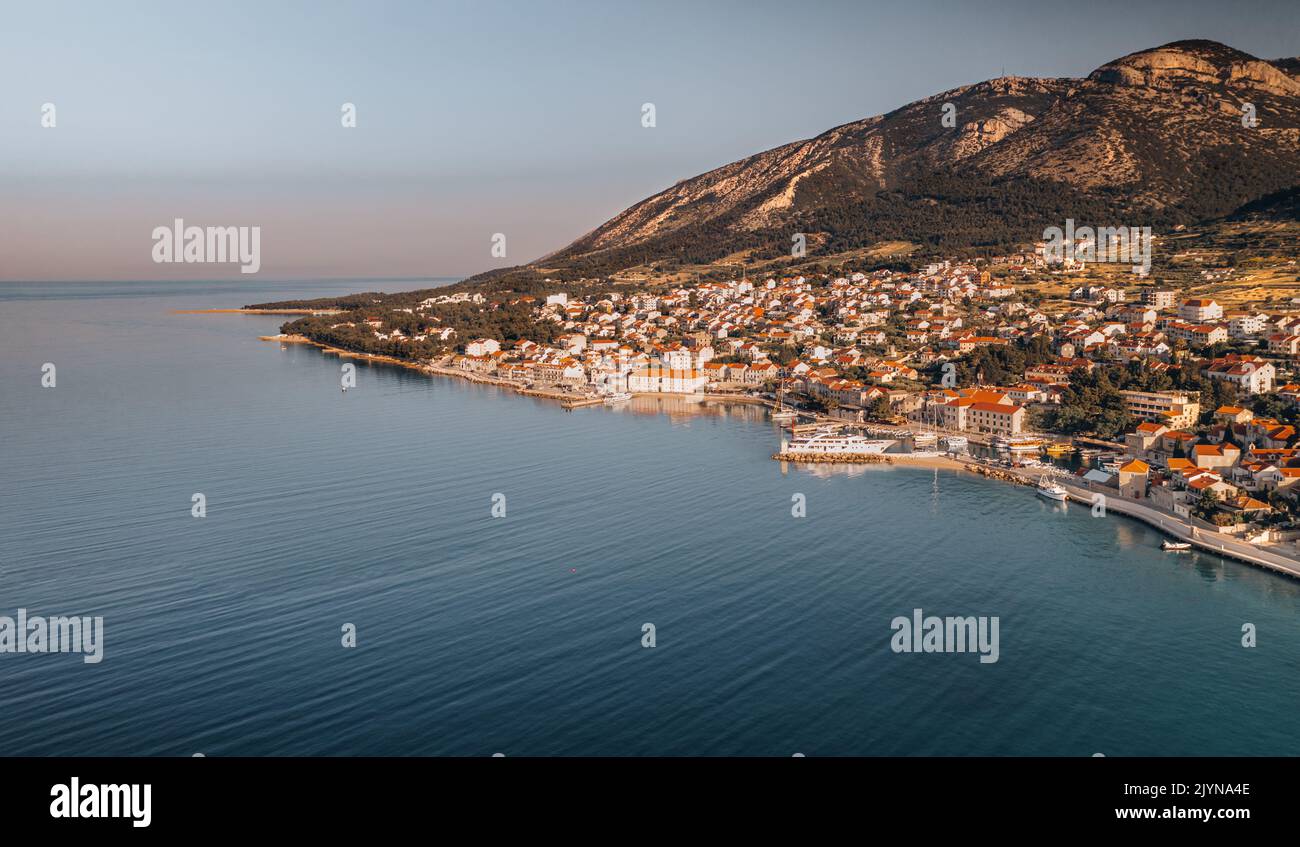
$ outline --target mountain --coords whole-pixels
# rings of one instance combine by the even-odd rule
[[[991,250],[1039,239],[1044,228],[1070,218],[1109,225],[1174,226],[1227,216],[1243,206],[1300,184],[1300,58],[1266,61],[1210,40],[1177,42],[1125,56],[1101,66],[1083,79],[1004,77],[944,92],[884,114],[836,127],[812,139],[790,143],[679,182],[633,206],[566,247],[534,263],[533,268],[599,275],[637,265],[710,262],[742,250],[752,257],[788,257],[793,233],[806,234],[809,257],[837,254],[896,239],[938,251]],[[1243,127],[1244,103],[1253,107],[1257,126]]]

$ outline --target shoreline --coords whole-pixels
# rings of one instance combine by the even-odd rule
[[[439,363],[427,364],[385,355],[357,352],[315,341],[304,336],[293,334],[259,335],[259,340],[284,344],[301,344],[315,347],[325,353],[400,367],[431,375],[462,379],[468,382],[508,389],[519,395],[559,401],[566,410],[604,404],[604,397],[576,393],[528,387],[514,381],[478,373],[451,368],[443,364],[449,357],[444,357]],[[696,399],[700,402],[725,402],[749,405],[774,405],[769,401],[744,395],[678,393],[670,392],[632,392],[633,398],[653,398],[672,397]],[[224,313],[250,313],[246,310],[211,310]]]
[[[172,310],[171,314],[197,315],[204,314],[241,314],[270,316],[281,315],[287,316],[318,315],[327,315],[342,314],[343,310],[323,309],[263,309],[230,308],[226,309],[196,309],[190,310],[182,309]]]
[[[1107,508],[1125,517],[1144,523],[1173,538],[1191,543],[1197,549],[1295,579],[1300,579],[1300,560],[1231,538],[1218,537],[1217,545],[1182,532],[1172,525],[1173,518],[1144,505],[1123,500],[1106,492],[1084,491],[1072,483],[1057,479],[1064,485],[1071,500],[1090,506],[1092,494],[1103,493],[1107,495]],[[770,459],[795,465],[834,464],[881,464],[892,467],[961,471],[992,481],[1033,488],[1032,473],[989,466],[968,458],[964,460],[941,455],[912,457],[908,454],[869,454],[829,457],[823,455],[783,454],[777,452]],[[509,389],[520,395],[560,401],[565,410],[587,406],[603,405],[603,398],[578,396],[564,392],[527,388],[511,381],[447,367],[441,364],[422,364],[389,356],[356,352],[314,341],[302,335],[279,335],[259,336],[260,340],[313,346],[325,353],[402,367],[430,375],[460,378],[470,382]],[[772,406],[771,402],[747,395],[642,393],[634,393],[633,397],[688,397],[706,401]],[[215,310],[222,313],[241,313],[245,310]]]

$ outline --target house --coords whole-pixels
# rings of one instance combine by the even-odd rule
[[[976,432],[1006,435],[1015,435],[1022,432],[1026,411],[1023,407],[1005,403],[976,402],[970,406],[968,414],[968,426]]]
[[[494,339],[480,338],[468,342],[466,346],[465,351],[468,356],[479,357],[500,351],[500,343]]]
[[[1185,458],[1189,454],[1196,441],[1196,436],[1192,433],[1180,430],[1170,430],[1160,434],[1159,445],[1159,451],[1172,457],[1176,456],[1181,452]],[[1171,458],[1167,464],[1172,470],[1174,461],[1191,461],[1181,457],[1179,459]]]
[[[1161,436],[1169,430],[1161,423],[1145,422],[1138,425],[1133,433],[1126,433],[1125,442],[1130,451],[1136,454],[1143,455],[1158,448]]]
[[[1009,398],[1004,392],[982,389],[964,389],[956,392],[948,390],[939,393],[938,397],[930,402],[940,427],[951,430],[964,431],[973,427],[970,418],[970,408],[978,403],[984,403],[998,405],[1009,405]]]
[[[1234,423],[1247,423],[1253,419],[1253,413],[1247,408],[1226,405],[1218,408],[1214,414],[1215,420],[1220,422],[1229,424]]]
[[[1223,499],[1219,506],[1221,510],[1231,513],[1243,514],[1248,518],[1258,517],[1273,510],[1267,503],[1253,498],[1243,493],[1232,496],[1228,496]]]
[[[1147,496],[1148,477],[1150,469],[1148,464],[1138,459],[1133,459],[1119,468],[1118,475],[1118,486],[1121,496],[1132,499],[1141,499]]]
[[[1288,356],[1296,356],[1300,349],[1300,335],[1285,333],[1279,333],[1268,336],[1268,349],[1270,353]]]
[[[780,372],[780,367],[774,363],[770,362],[760,362],[748,367],[743,377],[743,381],[749,384],[760,385],[766,381],[779,378]]]
[[[1271,391],[1274,385],[1275,373],[1274,366],[1267,360],[1251,355],[1230,354],[1224,357],[1214,360],[1206,367],[1205,372],[1208,377],[1215,380],[1230,382],[1246,393],[1254,395]]]
[[[1184,301],[1178,311],[1179,317],[1186,321],[1194,323],[1202,323],[1217,320],[1223,317],[1223,308],[1212,299],[1195,298]]]
[[[1190,457],[1195,465],[1199,468],[1208,469],[1222,469],[1231,468],[1241,456],[1241,449],[1230,443],[1223,443],[1219,444],[1198,444],[1193,447]]]
[[[703,367],[703,371],[706,377],[709,382],[722,382],[727,380],[727,372],[728,364],[709,361]]]

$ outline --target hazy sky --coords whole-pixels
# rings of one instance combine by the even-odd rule
[[[996,2],[992,0],[876,2],[471,2],[68,2],[0,3],[0,279],[214,278],[239,275],[236,266],[154,264],[152,229],[182,217],[187,224],[261,226],[261,275],[271,277],[460,275],[527,261],[562,246],[643,197],[723,163],[948,89],[1000,75],[1079,76],[1120,55],[1183,38],[1213,38],[1266,59],[1300,54],[1300,2]],[[356,104],[357,128],[341,127],[342,103]],[[507,259],[491,257],[491,236],[506,234]],[[657,127],[641,127],[641,105],[655,103]],[[44,103],[55,104],[56,128],[40,126]]]

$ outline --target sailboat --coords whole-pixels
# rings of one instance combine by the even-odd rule
[[[773,420],[782,421],[794,420],[797,416],[797,411],[784,407],[783,396],[784,386],[783,383],[778,387],[778,408],[770,414]]]
[[[938,434],[931,429],[925,429],[923,428],[911,436],[914,448],[921,447],[928,447],[932,448],[938,441]],[[931,409],[932,404],[927,400],[927,408],[923,414],[921,423],[924,428],[928,423],[927,417]],[[937,420],[937,411],[935,415]]]

